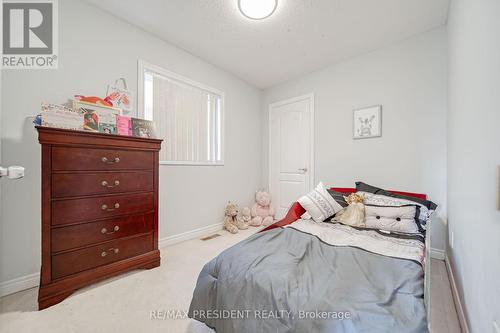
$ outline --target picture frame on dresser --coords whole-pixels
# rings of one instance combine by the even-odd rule
[[[62,301],[76,290],[101,280],[135,269],[151,269],[160,265],[160,252],[158,248],[158,179],[159,154],[162,140],[158,139],[131,137],[44,127],[37,127],[38,137],[42,152],[41,157],[42,179],[41,229],[42,237],[41,252],[42,260],[38,301],[39,309],[43,309]]]

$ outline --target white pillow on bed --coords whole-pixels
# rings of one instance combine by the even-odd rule
[[[429,209],[424,205],[413,201],[400,198],[393,197],[361,191],[356,192],[363,196],[365,205],[390,206],[418,205],[419,209],[419,219],[421,222],[423,228],[426,229],[426,223],[430,218],[434,211]]]
[[[320,182],[314,190],[298,199],[298,201],[300,204],[312,218],[316,222],[322,222],[332,216],[343,208],[338,202],[334,200],[332,196],[327,191],[322,182]]]
[[[422,231],[418,221],[419,209],[418,205],[390,206],[365,205],[365,223],[367,228],[373,228],[392,232],[409,233],[418,233]]]

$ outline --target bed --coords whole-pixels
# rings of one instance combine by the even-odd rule
[[[199,321],[219,333],[242,332],[428,332],[429,290],[429,231],[425,237],[388,234],[379,230],[357,228],[333,223],[319,223],[300,218],[305,211],[300,204],[294,202],[285,218],[223,252],[204,266],[197,281],[189,311],[189,317]],[[343,193],[355,192],[350,188],[332,188]],[[406,195],[425,198],[424,194],[404,193]]]

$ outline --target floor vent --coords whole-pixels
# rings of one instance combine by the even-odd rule
[[[217,234],[213,234],[202,238],[199,240],[205,241],[210,240],[217,237],[221,236],[220,234],[216,233]]]

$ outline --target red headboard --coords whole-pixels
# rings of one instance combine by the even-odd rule
[[[425,200],[427,199],[427,195],[425,194],[415,193],[398,191],[390,190],[388,191],[394,194],[398,194],[413,197]],[[354,188],[348,188],[332,187],[331,190],[332,190],[343,193],[352,193],[356,192],[356,189]]]

